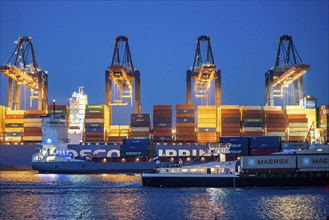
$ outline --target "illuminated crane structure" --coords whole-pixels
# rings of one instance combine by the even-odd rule
[[[31,91],[30,96],[30,107],[32,107],[33,99],[38,99],[38,110],[46,110],[47,106],[48,98],[48,73],[40,68],[38,67],[33,46],[32,42],[32,38],[28,36],[20,37],[15,42],[17,45],[13,53],[6,64],[4,66],[0,66],[0,72],[9,77],[8,92],[8,108],[15,110],[20,110],[20,89],[21,85],[28,87]]]
[[[207,105],[209,105],[209,92],[213,79],[215,82],[215,105],[217,106],[221,105],[221,71],[216,69],[216,65],[215,64],[210,42],[210,37],[206,36],[199,36],[197,40],[197,45],[194,60],[193,66],[191,70],[187,70],[186,87],[186,104],[192,104],[192,97],[191,84],[194,79],[194,92],[196,98],[205,99]]]
[[[292,91],[292,94],[290,94],[294,102],[288,104],[298,105],[300,99],[302,99],[304,95],[303,80],[303,75],[309,70],[310,66],[303,63],[294,45],[292,40],[292,36],[286,35],[281,35],[275,65],[274,67],[269,70],[265,73],[265,105],[269,106],[273,106],[275,103],[275,98],[279,98],[284,99],[288,94],[287,90],[289,87]]]
[[[133,106],[133,86],[135,90],[134,96],[134,100],[135,110],[136,114],[140,114],[141,109],[140,102],[140,72],[134,69],[130,51],[128,42],[128,38],[125,36],[118,36],[116,39],[114,51],[111,65],[108,68],[105,72],[105,99],[106,105],[110,106],[110,117],[112,114],[111,106],[123,106],[128,105],[128,99]],[[116,87],[119,91],[119,93],[113,95],[112,91],[112,87]],[[110,121],[111,124],[111,118]]]

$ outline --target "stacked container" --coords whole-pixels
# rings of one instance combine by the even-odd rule
[[[115,143],[119,143],[123,141],[121,140],[128,138],[129,133],[129,129],[130,129],[129,125],[111,125],[110,124],[109,129],[107,132],[107,141],[110,142]]]
[[[31,142],[33,143],[42,141],[42,136],[43,136],[42,132],[42,128],[41,128],[43,120],[42,117],[46,115],[46,111],[44,110],[27,110],[24,119],[24,132],[23,141],[26,142]]]
[[[280,136],[282,141],[286,140],[286,116],[281,106],[264,106],[263,108],[264,112],[264,116],[265,124],[264,129],[265,127],[265,136]]]
[[[197,142],[202,144],[210,142],[218,142],[217,128],[217,110],[216,106],[198,106],[197,115],[197,126],[198,130],[197,137]]]
[[[219,123],[221,128],[220,131],[220,136],[223,137],[232,137],[241,136],[240,129],[241,115],[240,110],[240,106],[234,105],[223,105],[219,107],[220,111],[220,121]]]
[[[178,105],[180,104],[176,105],[176,141],[179,142],[195,142],[195,112],[194,105]]]
[[[5,142],[20,143],[22,142],[22,138],[24,131],[24,120],[25,110],[8,110],[6,111],[5,120]]]
[[[54,106],[53,104],[49,104],[48,107],[48,114],[53,115],[57,116],[55,117],[60,117],[65,118],[69,123],[69,119],[70,113],[69,106],[65,105],[56,105]]]
[[[242,131],[243,129],[242,135],[245,136],[263,136],[264,118],[263,111],[261,106],[243,106],[242,108],[241,106],[242,114],[242,118],[243,126]]]
[[[308,120],[305,113],[305,109],[304,106],[286,106],[285,108],[286,112],[287,124],[287,128],[288,140],[291,142],[300,142],[305,141],[305,139],[308,133]]]
[[[0,104],[0,144],[4,143],[5,137],[4,138],[5,134],[5,117],[7,108],[5,106],[1,106]]]
[[[273,153],[281,151],[281,138],[277,136],[262,136],[258,137],[251,137],[250,140],[250,149],[249,154],[252,156],[258,156],[269,155]]]
[[[163,141],[168,142],[172,141],[172,106],[170,105],[154,105],[153,108],[153,137],[154,141]]]
[[[84,142],[104,142],[105,134],[104,136],[105,132],[109,127],[109,110],[107,106],[105,105],[86,105],[85,122]]]
[[[140,138],[144,139],[149,138],[150,132],[151,119],[150,114],[131,114],[131,127],[130,138],[140,139]]]
[[[319,114],[318,120],[319,118],[318,124],[318,128],[319,126],[322,130],[323,128],[323,136],[324,138],[323,142],[325,143],[329,143],[329,105],[323,105],[318,108],[318,116]]]
[[[225,144],[231,143],[230,144],[230,152],[225,155],[226,157],[226,161],[236,160],[239,157],[244,156],[248,156],[249,154],[249,138],[247,137],[221,137],[220,139],[220,143]]]

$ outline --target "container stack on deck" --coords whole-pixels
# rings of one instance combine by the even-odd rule
[[[197,113],[197,127],[198,131],[197,136],[197,142],[203,144],[210,142],[212,143],[214,142],[218,142],[217,123],[217,110],[216,106],[198,106]]]
[[[55,115],[55,117],[59,117],[64,118],[69,122],[70,112],[69,106],[65,105],[58,105],[52,106],[54,105],[50,104],[48,106],[48,114],[51,115]]]
[[[288,140],[291,142],[303,142],[305,139],[308,132],[308,120],[306,117],[305,110],[304,106],[286,106],[285,108],[286,112],[287,124],[287,128]]]
[[[113,143],[119,143],[123,141],[121,140],[128,138],[130,126],[128,125],[110,125],[108,130],[107,133],[107,141]]]
[[[148,139],[150,135],[151,119],[151,118],[150,114],[131,114],[131,126],[130,138],[141,139]]]
[[[242,136],[262,136],[264,135],[263,131],[264,123],[263,115],[263,111],[261,106],[243,106],[242,108],[241,106],[242,114],[242,119],[243,125],[242,123],[243,129]]]
[[[221,137],[236,137],[241,135],[240,130],[241,115],[240,110],[240,106],[236,105],[223,105],[221,106],[220,107],[220,120],[221,118],[220,125],[221,129],[220,134]]]
[[[172,106],[170,105],[154,105],[153,108],[153,140],[156,141],[171,142],[172,140]]]
[[[42,117],[46,115],[46,111],[44,110],[27,110],[24,119],[24,132],[23,141],[26,143],[34,143],[41,142],[43,134],[42,133],[42,128],[41,128],[43,120]]]
[[[318,125],[322,130],[323,128],[323,135],[324,141],[325,143],[329,143],[329,105],[323,105],[318,108],[319,118]]]
[[[24,120],[25,110],[8,110],[6,111],[5,120],[5,141],[9,143],[20,143],[23,141],[22,138],[24,131]]]
[[[286,116],[281,106],[264,106],[264,110],[265,130],[265,136],[276,136],[281,137],[281,141],[285,141],[286,133]]]
[[[86,105],[85,124],[84,141],[87,142],[104,142],[105,136],[105,131],[108,129],[109,125],[109,110],[107,106],[105,105]]]
[[[176,141],[179,142],[195,142],[195,110],[194,105],[176,105]]]

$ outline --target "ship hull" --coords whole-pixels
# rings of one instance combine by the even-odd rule
[[[80,162],[32,162],[32,168],[40,173],[46,173],[69,174],[91,174],[114,173],[137,173],[150,172],[154,172],[156,167],[156,162],[108,162],[100,163],[102,162],[97,163],[85,161]]]
[[[329,187],[329,172],[300,172],[298,173],[283,173],[274,175],[270,174],[265,174],[257,176],[227,177],[220,177],[212,175],[175,175],[153,174],[142,174],[142,180],[143,186],[162,187],[294,187],[317,186],[324,186]]]

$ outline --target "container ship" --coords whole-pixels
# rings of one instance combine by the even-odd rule
[[[309,68],[298,56],[291,59],[285,57],[287,47],[293,56],[298,54],[295,47],[285,46],[292,43],[292,36],[281,35],[276,64],[265,73],[265,106],[224,105],[221,101],[221,71],[215,64],[209,36],[198,36],[193,66],[186,72],[186,100],[185,104],[169,105],[153,105],[153,114],[142,113],[140,98],[141,73],[133,65],[127,36],[116,37],[112,61],[105,71],[105,104],[89,104],[87,96],[82,87],[71,95],[70,105],[60,105],[48,102],[48,73],[37,66],[31,37],[20,37],[17,42],[18,45],[8,63],[0,67],[0,72],[9,78],[8,91],[8,107],[0,106],[0,169],[31,169],[32,155],[39,154],[44,145],[50,151],[55,151],[49,145],[54,144],[53,139],[66,139],[66,134],[51,135],[40,128],[49,120],[59,118],[67,123],[64,130],[69,135],[66,149],[55,148],[56,152],[47,152],[47,156],[62,156],[77,160],[89,158],[96,161],[123,163],[131,163],[133,167],[140,163],[155,164],[152,158],[157,158],[164,163],[169,163],[197,161],[204,162],[214,160],[212,152],[220,145],[230,144],[230,152],[221,156],[220,161],[232,161],[245,156],[263,156],[282,151],[296,151],[306,149],[310,143],[329,144],[329,105],[317,106],[317,100],[310,96],[303,96],[303,76]],[[123,108],[129,103],[135,108],[135,112],[127,116],[131,122],[126,124],[114,124],[112,120],[113,116],[112,108]],[[28,87],[31,92],[30,97],[31,105],[37,99],[37,110],[21,110],[21,87]],[[29,57],[21,48],[30,48],[34,55]],[[279,96],[285,103],[280,105],[274,102]],[[197,101],[198,105],[192,103],[192,94]],[[207,56],[203,57],[202,51],[207,51]],[[22,64],[21,59],[27,61]],[[288,93],[285,88],[292,92]],[[194,81],[194,91],[192,86]]]

